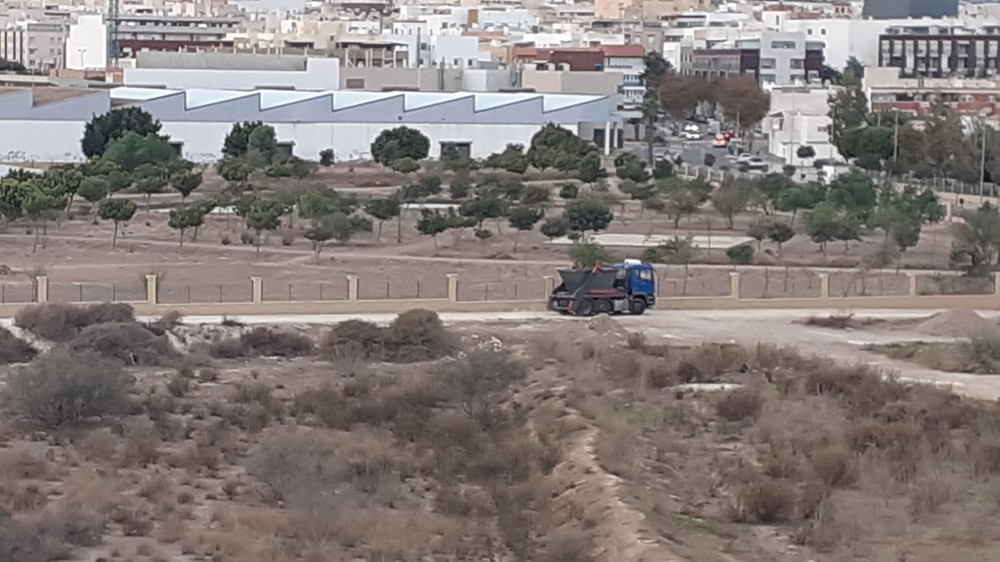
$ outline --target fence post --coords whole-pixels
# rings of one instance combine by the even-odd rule
[[[446,275],[447,279],[448,295],[448,300],[451,302],[458,302],[458,274],[450,273]]]
[[[544,285],[544,289],[543,300],[547,302],[554,290],[555,285],[555,281],[554,276],[548,275],[543,276]]]
[[[261,304],[263,301],[263,281],[261,277],[251,277],[252,291],[251,299],[252,304]]]
[[[830,293],[830,282],[828,273],[819,273],[820,285],[820,299],[829,299]]]
[[[35,302],[41,304],[48,302],[49,284],[48,276],[36,276],[35,281]]]
[[[741,274],[738,272],[730,272],[730,297],[734,299],[740,299],[740,284],[741,286],[740,278]]]
[[[348,301],[357,301],[359,297],[359,277],[356,275],[347,275],[348,287]]]
[[[146,292],[147,304],[152,305],[158,304],[158,279],[156,274],[148,274],[145,276],[146,282]]]
[[[912,297],[913,296],[917,296],[917,278],[916,274],[912,273],[907,273],[908,289],[908,295]]]
[[[954,203],[951,201],[945,201],[945,223],[951,223],[954,215],[954,207],[953,209]]]
[[[993,276],[994,282],[994,295],[1000,297],[1000,275],[995,275]]]

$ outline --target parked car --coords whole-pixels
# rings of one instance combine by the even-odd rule
[[[683,128],[684,133],[685,132],[699,132],[700,134],[700,128],[697,124],[693,123],[686,123]]]
[[[747,152],[743,152],[745,153],[740,153],[736,160],[737,163],[740,164],[749,162],[750,160],[754,158],[752,154]]]
[[[727,138],[723,135],[716,135],[712,141],[712,146],[715,148],[726,148],[729,142]]]
[[[688,140],[699,140],[702,138],[702,134],[697,131],[684,131],[683,136],[682,134],[683,139]]]
[[[745,161],[738,163],[738,169],[742,172],[754,171],[767,172],[769,169],[768,164],[758,157],[752,157]]]

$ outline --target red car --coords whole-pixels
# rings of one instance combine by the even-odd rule
[[[712,147],[717,148],[726,148],[729,143],[729,139],[725,134],[721,134],[715,136],[712,141]]]

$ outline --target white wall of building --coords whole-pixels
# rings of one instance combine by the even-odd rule
[[[784,159],[786,163],[798,166],[811,164],[800,159],[795,155],[798,147],[805,145],[811,146],[816,152],[816,158],[839,158],[839,154],[830,140],[828,128],[830,124],[828,101],[830,90],[817,88],[806,91],[784,91],[777,89],[772,92],[772,106],[769,115],[762,124],[763,130],[769,134],[769,152]]]
[[[84,126],[84,122],[36,121],[3,121],[5,134],[0,136],[0,159],[11,162],[72,162],[85,160],[79,146]],[[305,159],[316,160],[320,151],[329,148],[334,149],[338,161],[370,159],[370,144],[380,132],[392,125],[369,123],[279,123],[274,125],[279,142],[294,141],[294,154]],[[481,158],[503,150],[507,143],[530,144],[531,138],[543,125],[519,124],[406,124],[421,131],[431,140],[430,156],[434,158],[440,156],[440,142],[471,142],[472,157]],[[184,157],[200,163],[212,162],[221,158],[221,148],[225,137],[232,127],[231,123],[191,123],[165,122],[162,131],[175,141],[182,142]],[[562,125],[576,134],[578,127],[574,125]]]
[[[190,89],[194,88],[211,89],[248,90],[270,87],[293,88],[300,90],[335,90],[340,88],[340,70],[339,59],[331,58],[315,58],[307,60],[307,70],[302,72],[294,71],[240,70],[145,68],[124,68],[124,84],[128,86],[161,86],[171,89]]]
[[[67,68],[80,70],[89,69],[103,69],[107,67],[107,35],[106,26],[101,15],[81,15],[76,24],[71,24],[66,42],[65,56]]]

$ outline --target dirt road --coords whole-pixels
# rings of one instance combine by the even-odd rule
[[[752,345],[759,342],[798,347],[803,353],[825,355],[839,361],[873,364],[898,373],[904,379],[951,386],[955,392],[973,397],[990,400],[1000,399],[1000,377],[937,371],[864,351],[863,347],[869,344],[911,341],[940,341],[948,338],[934,338],[914,331],[873,329],[836,330],[806,326],[796,322],[812,316],[843,314],[843,310],[741,310],[655,311],[640,317],[621,316],[616,318],[627,330],[644,332],[649,339],[665,338],[678,343],[694,343],[708,341],[728,341]],[[542,330],[554,328],[561,322],[579,322],[585,319],[556,316],[545,312],[521,312],[517,313],[464,313],[442,314],[445,323],[481,322],[521,323],[525,330]],[[389,322],[394,315],[379,314],[375,315],[303,315],[242,317],[237,319],[246,323],[275,324],[332,324],[351,318],[380,322]],[[858,312],[857,317],[893,320],[926,317],[938,311],[865,310]],[[218,323],[222,317],[191,317],[183,319],[189,323]],[[981,316],[994,320],[1000,318],[1000,311],[978,311]]]

